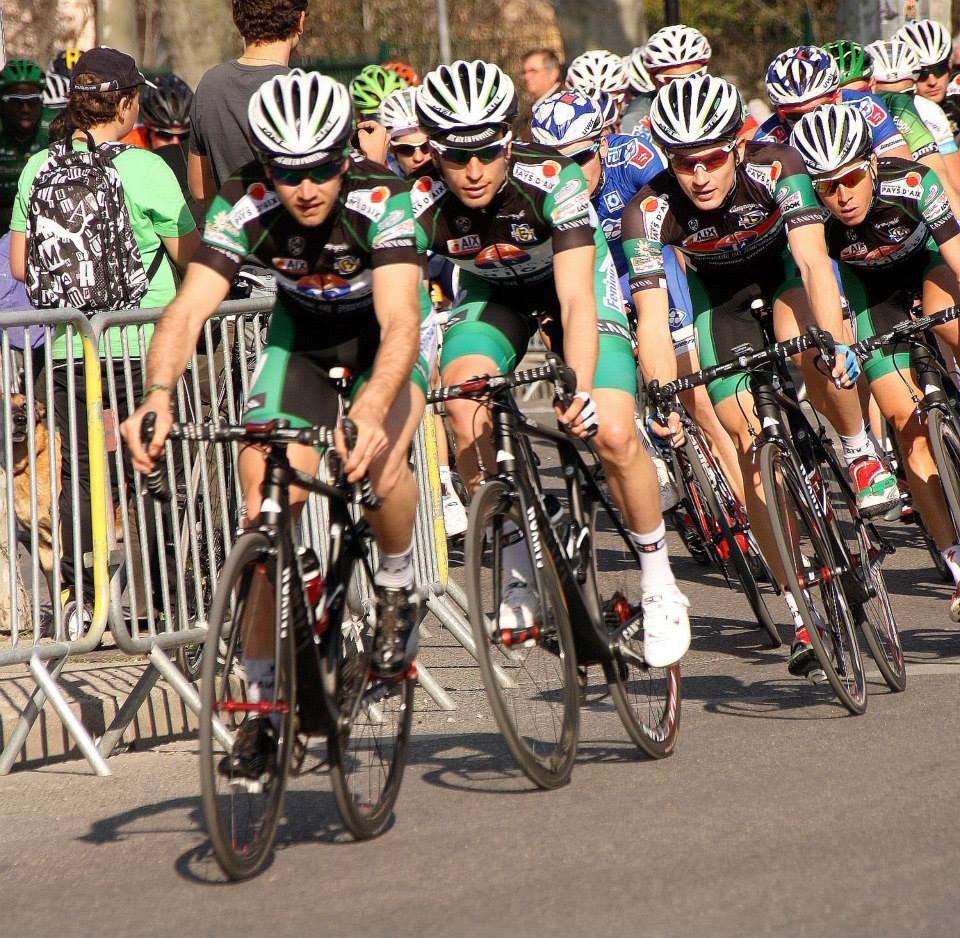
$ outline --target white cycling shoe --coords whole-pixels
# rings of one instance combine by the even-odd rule
[[[689,648],[691,635],[688,611],[690,600],[673,584],[666,586],[649,588],[643,591],[641,604],[643,612],[644,642],[643,652],[646,663],[653,668],[665,668],[679,661]]]
[[[536,595],[531,587],[525,580],[513,579],[507,585],[503,592],[499,610],[498,628],[516,630],[529,628],[536,624],[538,605]]]

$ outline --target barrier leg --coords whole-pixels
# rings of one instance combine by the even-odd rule
[[[60,718],[62,723],[98,776],[106,777],[112,774],[85,727],[77,716],[71,709],[63,692],[38,656],[34,655],[30,661],[30,672],[44,692]]]
[[[452,698],[433,676],[424,665],[417,661],[417,681],[423,689],[443,711],[454,711],[459,708]]]
[[[153,647],[148,658],[156,669],[179,695],[190,710],[199,718],[201,714],[201,705],[199,697],[195,688],[183,675],[177,667],[159,647]],[[232,749],[233,741],[233,735],[223,725],[219,719],[213,719],[213,733],[228,752]]]
[[[108,728],[98,742],[98,751],[106,758],[110,757],[121,740],[127,728],[152,690],[160,676],[160,672],[150,665],[145,671],[126,699]]]
[[[30,731],[46,701],[47,695],[39,684],[34,689],[15,726],[8,741],[0,755],[0,775],[6,775],[10,772],[17,757],[24,746]],[[51,670],[53,677],[57,676],[65,663],[66,656],[55,661]]]
[[[453,580],[448,578],[445,587],[446,594],[460,609],[463,615],[466,616],[468,612],[468,603],[466,595],[460,585]]]

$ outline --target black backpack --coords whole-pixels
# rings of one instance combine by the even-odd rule
[[[70,307],[87,311],[116,310],[136,307],[149,288],[149,283],[164,256],[159,248],[149,271],[145,271],[123,196],[123,186],[112,160],[129,147],[115,143],[96,145],[88,133],[88,151],[75,151],[69,139],[51,144],[48,157],[34,178],[29,199],[26,236],[26,289],[34,308]]]

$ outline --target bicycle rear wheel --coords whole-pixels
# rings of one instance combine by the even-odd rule
[[[262,868],[272,847],[282,806],[293,744],[295,701],[294,649],[287,630],[279,627],[280,605],[273,588],[283,558],[273,551],[265,535],[249,531],[238,540],[225,565],[213,602],[203,657],[199,737],[202,808],[207,831],[218,863],[230,879],[239,880],[252,876]],[[253,702],[244,665],[244,644],[255,621],[268,615],[275,638],[273,644],[274,694],[267,699]],[[241,777],[233,768],[228,756],[245,720],[269,720],[275,741],[272,754],[267,746],[258,778]]]
[[[382,833],[389,823],[400,789],[409,744],[415,683],[415,666],[398,678],[385,680],[372,674],[370,666],[373,631],[364,617],[353,613],[344,598],[350,590],[339,590],[340,598],[329,611],[329,621],[338,625],[340,635],[333,635],[325,664],[325,683],[333,688],[333,704],[337,717],[327,741],[332,784],[341,819],[356,839],[368,839]],[[332,593],[328,582],[328,596]]]
[[[778,551],[809,639],[830,684],[838,698],[852,714],[864,713],[867,702],[867,688],[853,614],[843,589],[842,574],[831,540],[822,506],[817,506],[789,457],[779,446],[769,443],[761,448],[761,478],[766,502]]]
[[[953,525],[955,534],[960,536],[960,429],[955,421],[942,410],[935,407],[928,412],[928,431],[932,451]]]
[[[526,546],[530,570],[537,570],[530,552],[532,537],[516,496],[505,482],[494,479],[481,488],[471,503],[465,562],[469,615],[481,673],[494,717],[515,761],[527,777],[541,788],[557,788],[569,779],[575,761],[579,724],[576,660],[569,616],[552,556],[545,550],[540,551],[542,566],[536,576],[534,628],[518,633],[500,627],[500,605],[503,588],[503,549],[517,537],[504,531],[510,521],[523,536],[515,541]]]

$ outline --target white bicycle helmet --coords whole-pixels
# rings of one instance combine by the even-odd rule
[[[604,114],[599,99],[590,97],[575,89],[569,89],[551,96],[537,105],[534,109],[531,124],[531,136],[535,142],[553,147],[565,147],[583,141],[594,141],[600,138],[604,125]],[[609,100],[609,95],[603,95]]]
[[[416,110],[416,100],[417,88],[410,87],[392,92],[381,104],[378,110],[378,122],[385,127],[391,137],[415,131],[419,128],[419,122]]]
[[[642,51],[642,63],[651,74],[661,70],[678,66],[697,63],[708,64],[712,53],[710,45],[706,38],[698,29],[681,24],[662,27],[653,34]]]
[[[874,77],[877,82],[891,83],[909,79],[916,82],[920,69],[920,62],[911,46],[903,40],[895,39],[888,41],[877,41],[866,46],[866,50],[872,57],[874,64]]]
[[[352,106],[347,88],[330,77],[293,68],[288,74],[277,76],[262,84],[251,97],[248,108],[248,117],[253,143],[267,162],[280,166],[307,167],[342,158],[345,154],[352,130]]]
[[[826,103],[803,115],[795,126],[789,140],[790,145],[799,151],[810,174],[819,175],[832,172],[847,164],[860,159],[866,159],[872,151],[872,138],[870,126],[860,108]]]
[[[919,60],[921,67],[933,66],[949,59],[952,49],[951,35],[947,28],[937,21],[925,19],[907,23],[897,31],[894,38],[902,40],[910,45]]]
[[[659,89],[650,108],[650,127],[654,141],[663,148],[669,150],[699,147],[715,142],[732,140],[743,123],[744,105],[739,92],[734,85],[720,78],[706,75],[685,77],[668,83]]]
[[[656,90],[643,61],[644,47],[636,47],[624,60],[630,89],[636,94],[649,94]]]
[[[566,86],[589,96],[595,95],[602,91],[612,94],[624,93],[628,86],[628,78],[622,57],[605,50],[592,50],[582,53],[571,62],[566,75]]]
[[[617,124],[621,117],[621,109],[617,97],[606,92],[600,92],[595,99],[599,105],[602,115],[604,129],[612,128]]]
[[[507,128],[517,114],[518,102],[513,82],[498,66],[479,60],[469,62],[458,60],[449,65],[442,65],[426,75],[417,93],[416,104],[420,126],[431,136],[442,136],[455,144],[474,145],[494,136],[497,130]]]
[[[815,46],[801,46],[789,49],[773,59],[768,68],[766,78],[766,89],[771,103],[776,107],[802,104],[814,99],[834,93],[839,88],[840,76],[836,61],[822,48]]]
[[[62,109],[68,104],[70,79],[53,72],[46,73],[43,95],[43,107],[48,108]]]

